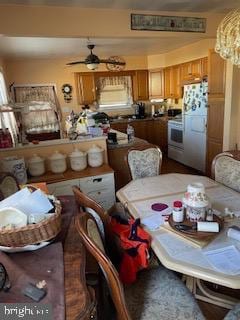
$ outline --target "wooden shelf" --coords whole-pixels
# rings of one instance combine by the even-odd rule
[[[88,167],[85,169],[81,171],[74,171],[70,169],[69,169],[63,173],[55,174],[49,171],[44,174],[44,175],[37,177],[31,177],[28,179],[28,183],[32,183],[45,182],[49,184],[50,183],[55,183],[68,180],[82,178],[90,176],[95,176],[103,174],[112,173],[115,171],[109,166],[110,165],[104,164],[100,167],[92,168],[93,167]]]

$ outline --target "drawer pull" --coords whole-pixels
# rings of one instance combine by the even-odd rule
[[[97,178],[93,179],[93,182],[101,182],[102,180],[102,178]]]

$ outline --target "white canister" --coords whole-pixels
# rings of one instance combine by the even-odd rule
[[[25,163],[24,158],[19,158],[15,156],[16,157],[7,157],[2,160],[2,168],[4,172],[9,172],[13,174],[17,180],[19,184],[23,184],[27,183],[27,176]]]
[[[94,144],[88,151],[88,162],[89,166],[94,167],[98,167],[102,165],[103,163],[103,149]]]
[[[87,156],[86,152],[83,152],[77,149],[77,148],[69,155],[70,161],[71,169],[75,171],[80,171],[86,168],[87,166]]]
[[[50,162],[50,168],[53,173],[62,173],[66,171],[67,167],[66,160],[66,156],[57,151],[55,151],[53,155],[49,158]]]
[[[39,156],[36,154],[34,154],[28,161],[28,170],[31,176],[40,176],[44,174],[45,172],[45,168],[44,159]]]

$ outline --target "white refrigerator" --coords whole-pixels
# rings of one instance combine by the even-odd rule
[[[190,84],[184,86],[183,105],[183,125],[184,157],[184,161],[185,165],[189,166],[205,173],[206,157],[206,140],[207,120],[208,88],[208,82],[201,82],[203,83]]]

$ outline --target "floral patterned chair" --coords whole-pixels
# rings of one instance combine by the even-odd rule
[[[132,148],[128,150],[127,157],[126,159],[132,180],[139,179],[139,178],[150,177],[154,176],[159,175],[161,169],[162,159],[162,154],[161,150],[156,146],[151,144],[145,146],[136,148]]]
[[[0,172],[0,200],[2,200],[6,198],[16,192],[20,189],[19,185],[15,177],[10,173]]]
[[[237,157],[237,153],[225,152],[218,154],[214,159],[212,163],[211,177],[218,182],[236,191],[240,192],[240,158]]]

